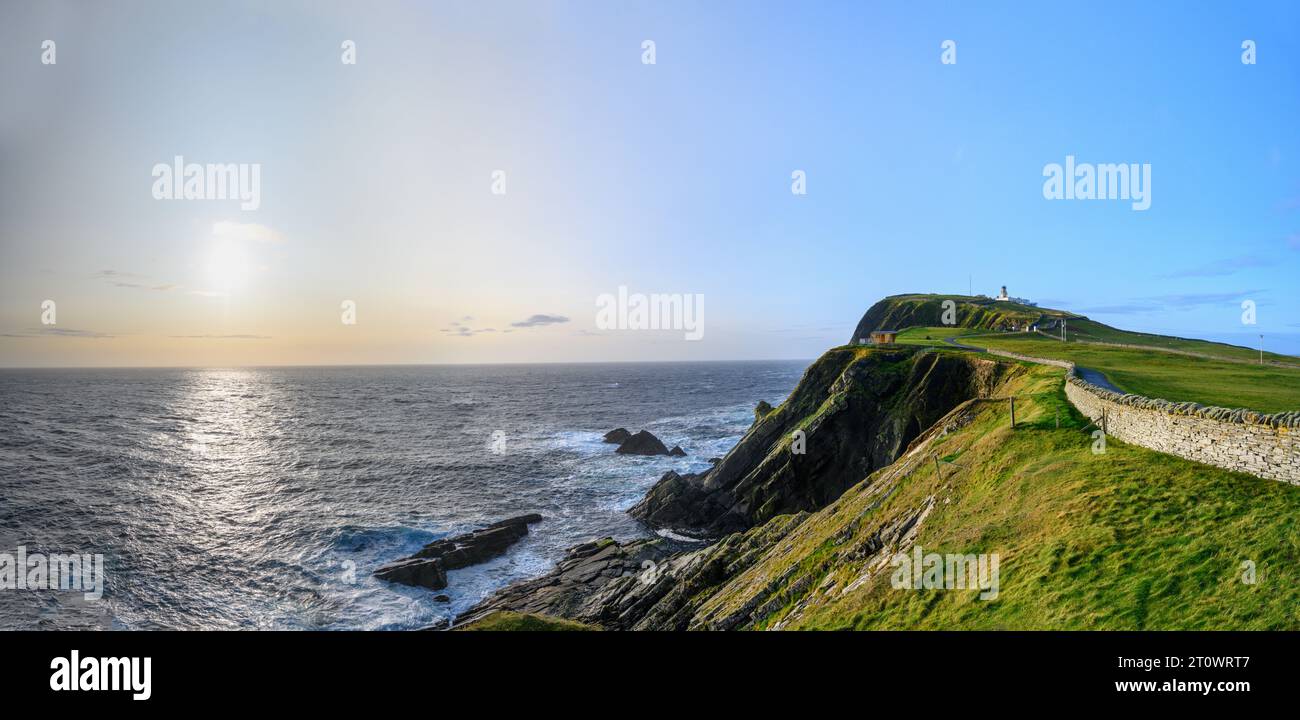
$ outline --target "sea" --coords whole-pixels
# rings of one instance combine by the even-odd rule
[[[396,630],[426,627],[463,612],[509,583],[546,573],[575,544],[606,536],[629,540],[654,533],[625,513],[665,471],[698,472],[730,450],[750,425],[759,400],[777,405],[791,392],[808,363],[804,361],[757,362],[165,369],[0,369],[0,556],[71,554],[103,558],[103,594],[98,599],[73,590],[0,588],[0,629],[217,629]],[[507,517],[535,512],[545,516],[525,538],[495,560],[450,572],[448,588],[436,591],[378,581],[372,571],[437,539],[470,531]],[[601,436],[615,427],[654,432],[667,446],[681,445],[686,457],[619,456]]]

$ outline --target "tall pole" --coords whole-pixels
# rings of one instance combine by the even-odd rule
[[[1263,357],[1263,339],[1264,335],[1260,334],[1260,365],[1264,364]]]

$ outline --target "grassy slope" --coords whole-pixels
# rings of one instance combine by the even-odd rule
[[[886,467],[801,524],[760,561],[707,600],[704,609],[723,612],[746,603],[775,578],[786,576],[785,588],[803,588],[757,626],[766,627],[783,619],[789,628],[1030,629],[1300,629],[1300,487],[1212,468],[1110,440],[1104,454],[1093,454],[1090,430],[1064,399],[1062,372],[1037,365],[1014,385],[1020,427],[1011,431],[1003,402],[980,403],[973,423],[931,443],[911,473],[890,481]],[[840,592],[863,574],[874,558],[854,558],[850,551],[884,525],[918,510],[932,494],[938,502],[918,530],[917,542],[926,552],[999,553],[1001,560],[1001,594],[997,600],[983,601],[967,590],[896,590],[890,587],[888,564],[851,592]],[[938,479],[930,454],[953,459],[962,469],[946,466],[944,481]],[[1242,561],[1257,563],[1258,584],[1241,583]],[[884,556],[911,548],[885,548]]]
[[[1083,319],[1076,319],[1068,321],[1068,339],[1159,347],[1190,352],[1202,353],[1224,358],[1253,362],[1259,360],[1259,351],[1255,349],[1203,340],[1190,339],[1121,330],[1094,321]],[[1265,352],[1264,359],[1300,364],[1300,360],[1295,357]]]
[[[601,629],[596,627],[577,622],[535,614],[498,611],[470,624],[455,629],[462,631],[595,631]]]

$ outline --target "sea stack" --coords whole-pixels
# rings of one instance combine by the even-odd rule
[[[620,454],[653,455],[669,455],[669,450],[657,437],[645,430],[641,430],[624,441],[615,451]]]

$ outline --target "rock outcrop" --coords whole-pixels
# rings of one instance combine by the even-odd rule
[[[717,537],[747,529],[777,515],[820,509],[875,470],[894,461],[914,438],[955,406],[968,399],[986,394],[1005,374],[1018,371],[1014,366],[977,357],[906,349],[888,350],[845,347],[830,351],[810,367],[786,403],[762,416],[720,463],[697,475],[668,472],[629,513],[653,526],[697,537]]]
[[[614,451],[621,454],[652,455],[669,455],[669,450],[658,438],[648,431],[642,430],[628,438]]]
[[[574,547],[552,572],[544,576],[512,585],[458,618],[456,625],[472,622],[502,610],[563,618],[620,630],[680,630],[696,627],[699,607],[712,590],[749,567],[808,515],[800,514],[778,518],[760,528],[730,536],[711,546],[694,548],[662,538],[635,540],[623,544],[607,538]]]
[[[384,566],[375,571],[374,576],[387,581],[439,590],[447,586],[446,572],[484,562],[502,554],[513,544],[528,534],[528,526],[544,519],[538,514],[527,514],[498,522],[470,533],[429,543],[412,556]]]
[[[683,457],[687,454],[680,446],[676,445],[667,453],[671,456],[678,457]]]
[[[633,435],[625,428],[620,427],[606,433],[603,437],[603,442],[610,443],[621,444]]]
[[[436,559],[407,558],[381,567],[375,572],[374,576],[385,581],[437,590],[447,587],[446,570],[441,561]]]

